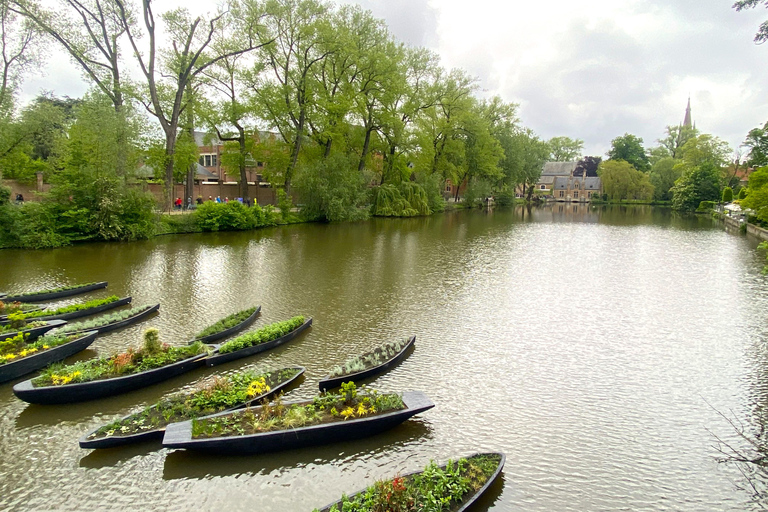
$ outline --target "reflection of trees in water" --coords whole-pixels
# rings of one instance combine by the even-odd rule
[[[616,226],[627,226],[650,225],[663,226],[686,230],[715,229],[719,228],[719,224],[707,215],[684,214],[673,211],[668,207],[647,205],[593,205],[586,203],[555,202],[533,207],[526,205],[516,207],[515,212],[517,217],[524,221],[590,223],[597,223]]]

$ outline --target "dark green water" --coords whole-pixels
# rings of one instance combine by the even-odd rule
[[[91,244],[50,251],[0,251],[0,290],[30,289],[68,283],[108,280],[109,289],[90,296],[132,295],[136,304],[161,302],[160,314],[146,323],[98,338],[79,358],[109,355],[136,343],[147,326],[158,326],[165,342],[182,343],[218,317],[260,303],[264,311],[254,327],[300,314],[314,317],[312,331],[278,350],[211,369],[202,369],[145,390],[98,401],[57,407],[31,406],[14,398],[10,384],[0,384],[0,510],[179,510],[310,511],[378,479],[423,467],[428,461],[499,449],[508,455],[504,476],[478,511],[759,510],[737,469],[717,463],[714,435],[738,443],[733,432],[717,411],[732,414],[750,428],[759,428],[768,394],[767,309],[768,279],[759,273],[764,261],[748,239],[728,234],[707,219],[681,216],[647,207],[594,209],[557,204],[549,209],[446,214],[422,219],[374,221],[339,225],[303,225],[252,232],[177,236],[130,244]],[[372,384],[383,391],[423,390],[437,407],[387,433],[359,441],[261,456],[217,457],[160,449],[158,443],[94,452],[79,449],[76,441],[83,433],[152,402],[167,393],[214,375],[249,368],[299,364],[307,368],[306,379],[287,398],[310,397],[331,366],[380,342],[416,334],[416,350],[404,363]]]

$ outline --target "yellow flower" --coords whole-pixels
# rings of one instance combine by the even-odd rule
[[[16,358],[17,356],[14,354],[9,354],[5,356],[6,361],[7,360],[12,360]]]
[[[357,416],[360,417],[365,415],[367,411],[365,405],[362,403],[360,403],[357,410]]]
[[[71,376],[73,378],[75,378],[83,374],[79,371],[75,371]]]
[[[346,409],[342,410],[340,414],[344,417],[345,420],[349,418],[350,417],[354,417],[355,412],[352,407],[347,407]]]
[[[43,345],[42,349],[43,348],[44,349],[48,349],[51,348],[47,345]]]

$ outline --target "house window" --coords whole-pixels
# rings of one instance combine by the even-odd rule
[[[202,167],[204,164],[204,157],[201,155],[199,158],[199,163]]]
[[[559,197],[562,197],[560,198],[564,197],[564,192],[565,191],[561,190],[559,192]]]
[[[579,196],[579,194],[578,190],[575,190],[573,193],[573,197],[576,198],[580,197]]]
[[[545,185],[540,185],[540,190],[544,190],[546,189]]]
[[[446,185],[446,192],[451,192],[451,185]]]
[[[205,161],[204,167],[211,167],[211,155],[204,155]]]
[[[591,192],[588,192],[587,198],[591,198],[592,194]]]
[[[257,161],[257,167],[261,168],[262,166],[263,168],[263,162],[259,161]]]
[[[213,154],[215,155],[211,155],[211,165],[214,167],[218,166],[217,165],[217,155]]]

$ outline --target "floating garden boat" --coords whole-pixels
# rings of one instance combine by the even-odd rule
[[[163,440],[163,447],[189,449],[224,454],[249,454],[283,450],[342,441],[370,436],[394,427],[419,413],[435,406],[423,393],[415,391],[398,394],[381,394],[374,392],[364,395],[357,395],[355,384],[350,382],[343,385],[341,393],[321,395],[310,401],[283,404],[279,397],[273,402],[239,411],[218,414],[206,417],[168,425]]]
[[[415,342],[415,336],[395,342],[387,343],[378,347],[371,351],[346,361],[343,365],[333,368],[330,375],[319,382],[320,391],[330,390],[338,387],[344,382],[352,381],[357,382],[385,372],[405,358],[406,353]]]
[[[340,512],[344,511],[365,512],[381,511],[404,512],[414,510],[426,510],[430,505],[441,504],[439,508],[432,507],[428,510],[442,510],[453,512],[463,512],[478,500],[500,474],[505,462],[505,455],[501,453],[482,453],[452,461],[440,466],[432,462],[422,471],[411,473],[384,481],[379,481],[366,489],[348,496],[321,509],[315,509],[314,512]]]
[[[213,382],[192,393],[173,396],[162,400],[140,412],[127,416],[107,425],[100,427],[85,435],[79,440],[80,448],[107,448],[162,438],[168,424],[241,408],[275,395],[298,379],[306,369],[302,367],[289,367],[264,373],[248,372],[213,379]]]
[[[74,334],[45,335],[30,343],[24,342],[22,334],[0,343],[0,383],[12,380],[64,359],[83,350],[92,344],[98,333],[94,331]]]
[[[254,322],[260,313],[261,306],[257,306],[228,316],[222,319],[198,333],[190,343],[198,341],[205,343],[210,343],[230,336],[239,332]]]
[[[4,302],[0,297],[0,321],[6,320],[8,314],[20,312],[25,313],[36,311],[42,309],[42,307],[35,305],[31,304],[27,304],[16,301],[17,302]]]
[[[312,324],[312,318],[307,319],[303,316],[296,316],[289,320],[268,325],[256,331],[247,333],[224,343],[217,349],[217,353],[206,359],[206,365],[210,367],[256,354],[273,348],[292,340]]]
[[[174,347],[160,343],[157,329],[149,329],[145,334],[144,345],[138,350],[130,349],[126,352],[107,358],[84,361],[66,366],[58,364],[50,366],[36,378],[24,381],[14,386],[14,394],[23,401],[40,404],[57,404],[78,402],[96,399],[136,390],[166,380],[204,365],[204,358],[211,352],[211,348],[201,343],[180,347]]]
[[[6,295],[1,299],[6,302],[13,302],[17,301],[24,302],[37,302],[53,300],[80,294],[99,289],[106,288],[108,284],[106,281],[85,284],[66,286],[46,290],[42,290],[14,295]]]
[[[94,318],[86,321],[75,323],[70,323],[53,331],[57,334],[61,333],[68,334],[94,330],[101,334],[119,329],[146,319],[153,313],[159,310],[160,303],[153,305],[144,305]]]
[[[8,324],[4,325],[0,325],[0,342],[13,338],[22,333],[25,341],[29,342],[34,340],[46,332],[52,329],[63,326],[67,323],[65,320],[55,320],[27,322],[23,319],[14,319]],[[15,314],[11,314],[9,318],[13,318]]]
[[[54,309],[45,309],[28,312],[21,312],[24,320],[67,320],[96,314],[129,304],[132,299],[130,296],[121,299],[117,296],[112,296],[102,299],[96,299],[83,303],[66,306]],[[9,317],[7,319],[0,321],[0,324],[10,322]]]

